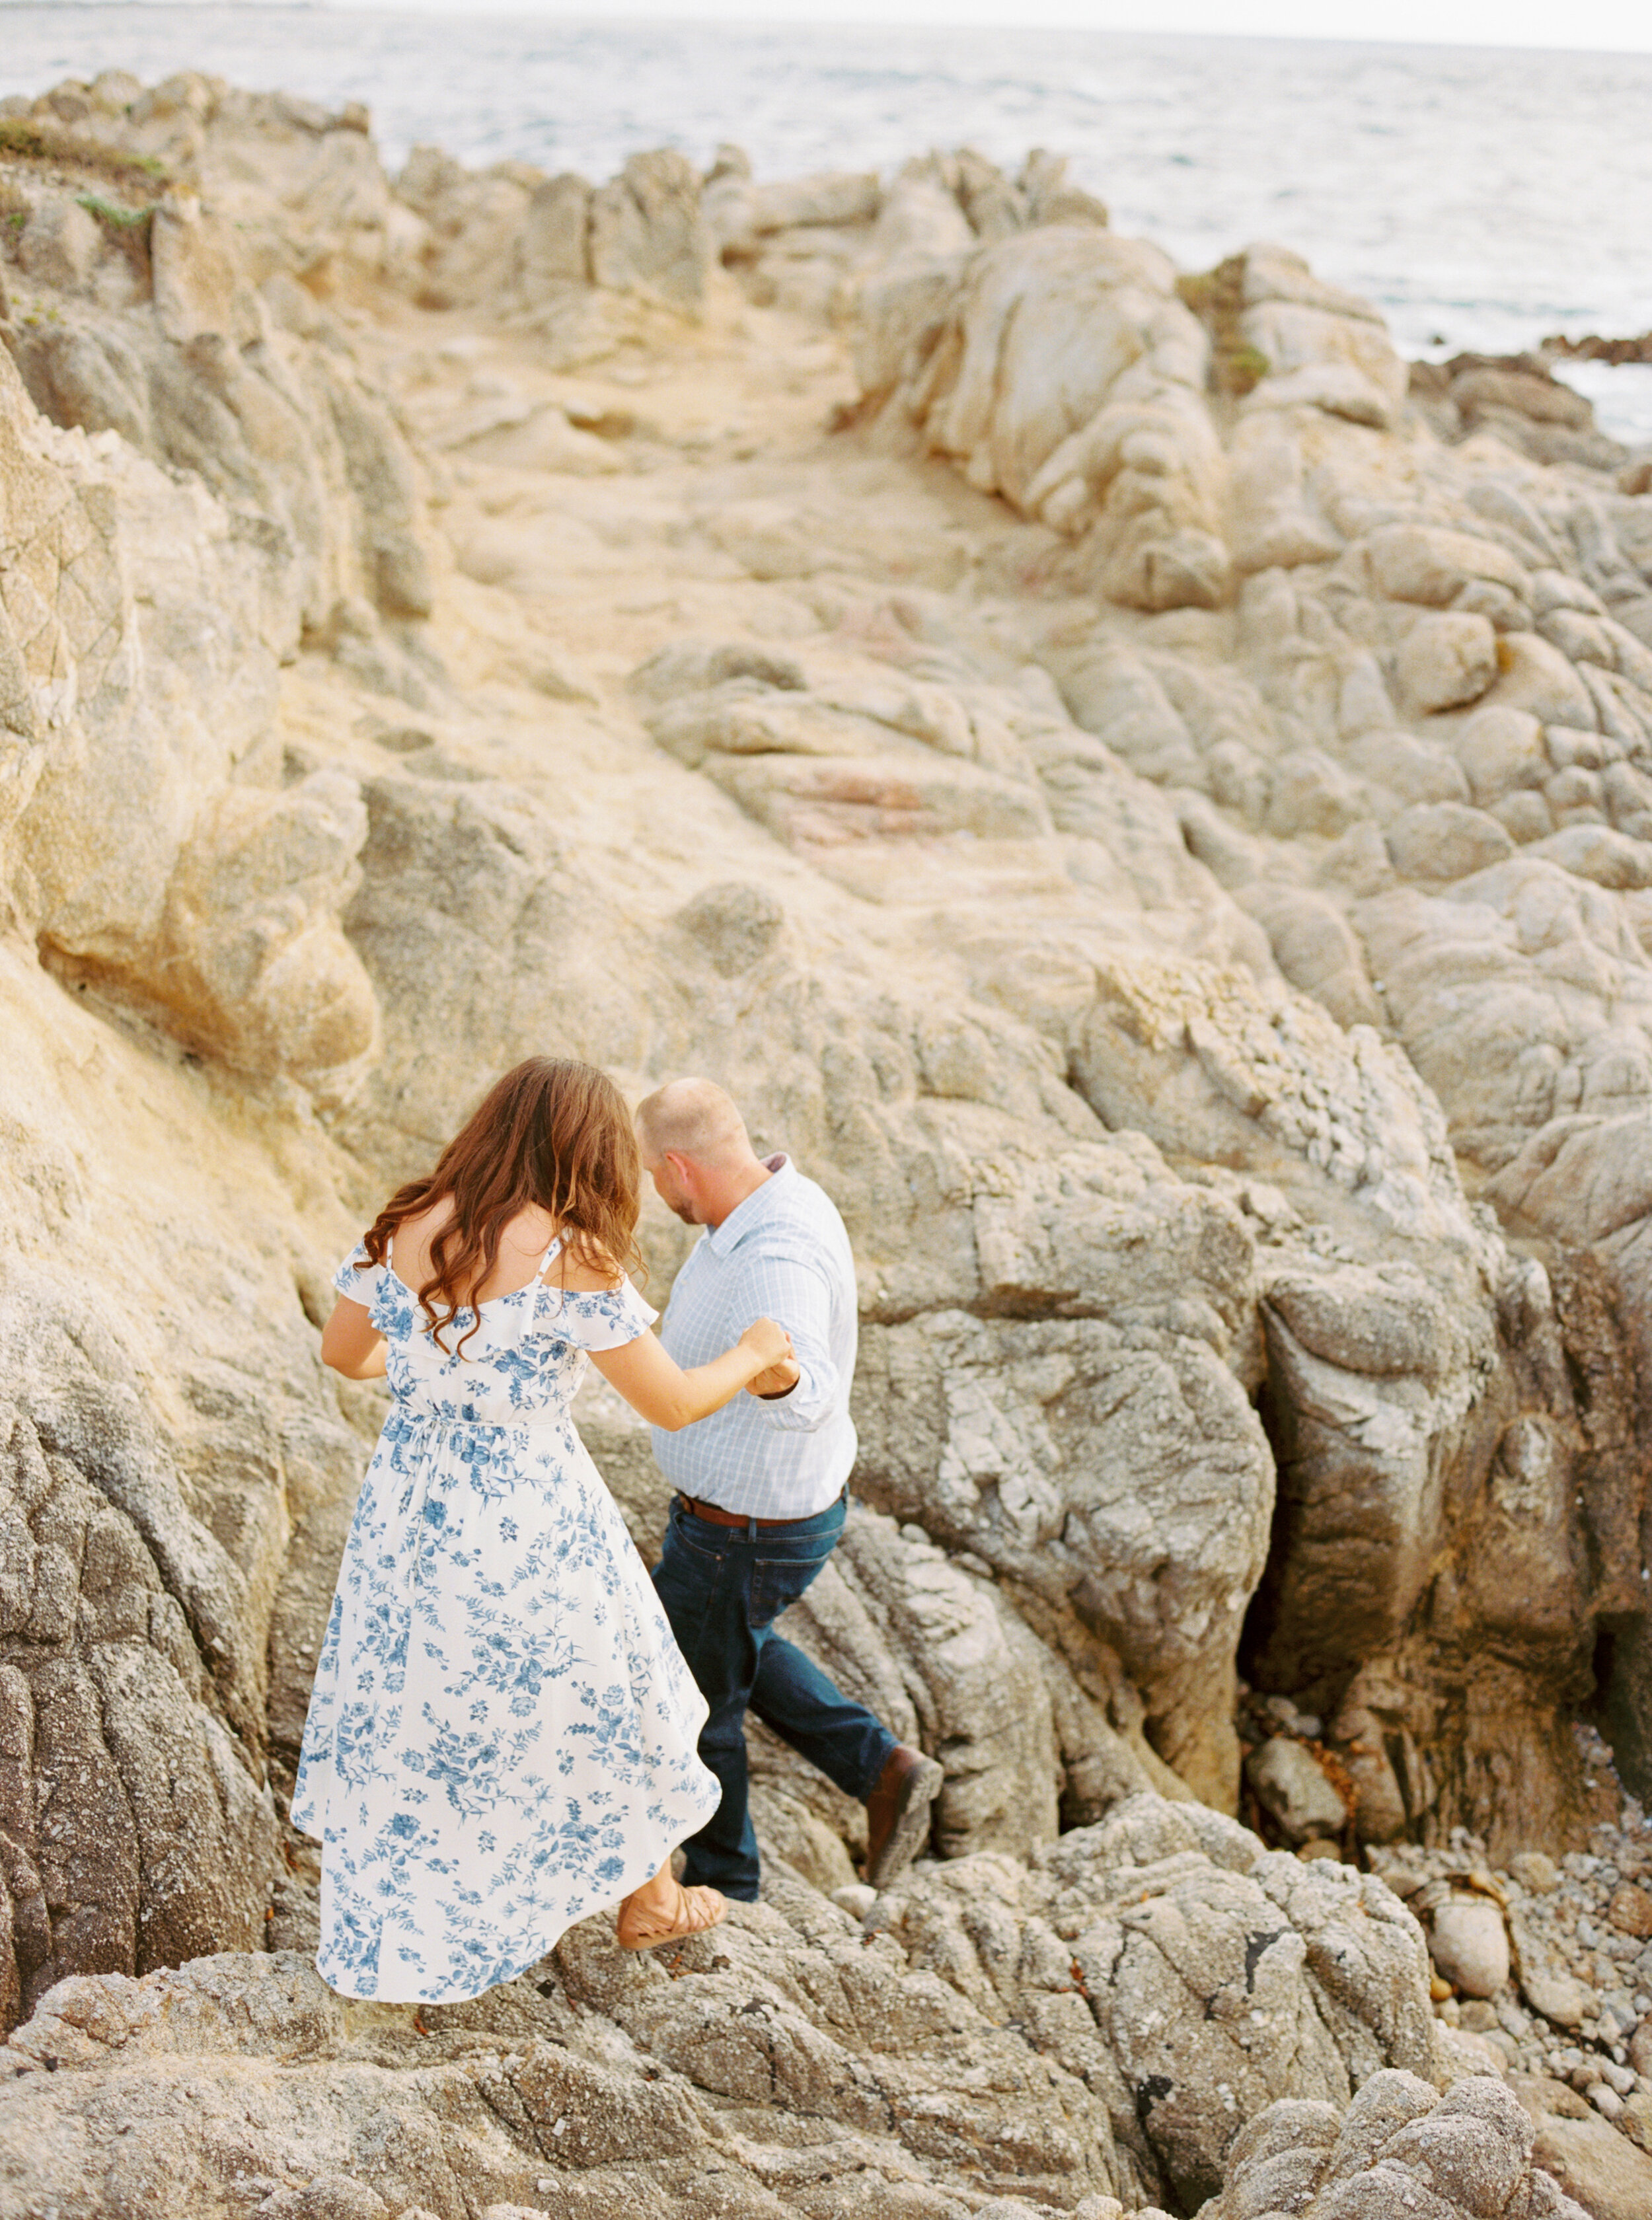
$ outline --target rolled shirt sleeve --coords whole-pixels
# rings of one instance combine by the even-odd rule
[[[750,1318],[770,1317],[789,1332],[800,1372],[799,1381],[783,1398],[754,1400],[766,1423],[785,1432],[814,1432],[833,1417],[843,1400],[840,1376],[830,1350],[831,1288],[822,1274],[795,1257],[771,1252],[755,1255],[749,1266]]]

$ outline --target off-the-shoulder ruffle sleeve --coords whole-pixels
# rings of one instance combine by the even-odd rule
[[[384,1267],[370,1263],[365,1242],[358,1242],[347,1257],[342,1260],[334,1275],[332,1283],[336,1292],[342,1296],[371,1309],[375,1296],[381,1288],[385,1276]]]
[[[541,1308],[540,1324],[586,1351],[603,1351],[624,1346],[646,1331],[658,1316],[627,1280],[613,1291],[548,1290]]]

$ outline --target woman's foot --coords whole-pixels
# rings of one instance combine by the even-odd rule
[[[673,1878],[669,1860],[654,1877],[620,1903],[616,1923],[616,1939],[621,1949],[636,1951],[651,1950],[709,1931],[726,1918],[727,1902],[716,1889],[704,1886],[684,1888]]]

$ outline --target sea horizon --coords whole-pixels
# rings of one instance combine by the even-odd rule
[[[642,12],[620,19],[524,4],[477,13],[425,0],[410,8],[380,0],[1,0],[0,94],[38,94],[62,78],[123,66],[148,82],[192,66],[256,89],[284,89],[330,103],[366,101],[386,164],[394,171],[415,143],[434,143],[474,166],[508,159],[603,178],[646,147],[673,145],[702,165],[733,140],[765,177],[826,169],[892,169],[931,148],[969,145],[1013,167],[1035,146],[1068,156],[1075,179],[1107,201],[1119,231],[1152,238],[1187,269],[1206,268],[1259,238],[1302,253],[1320,274],[1373,300],[1410,356],[1528,351],[1554,334],[1628,336],[1652,328],[1652,289],[1639,211],[1652,203],[1652,147],[1642,122],[1652,98],[1652,53],[1156,31],[795,22]],[[1652,441],[1652,371],[1579,364],[1563,372],[1596,401],[1604,427],[1632,443]]]

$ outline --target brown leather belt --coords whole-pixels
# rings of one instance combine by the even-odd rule
[[[758,1518],[753,1520],[745,1514],[738,1513],[694,1498],[679,1489],[676,1498],[691,1514],[708,1523],[731,1529],[748,1529],[753,1525],[760,1531],[798,1524],[797,1520]]]

